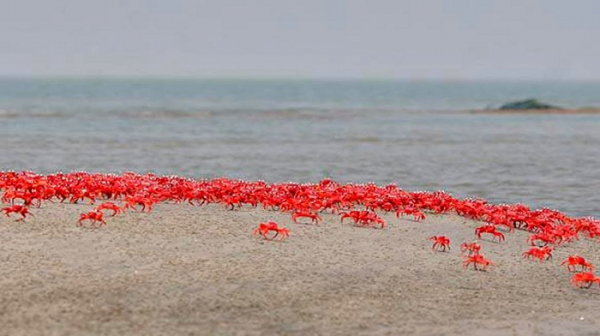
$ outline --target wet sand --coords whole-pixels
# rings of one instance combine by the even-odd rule
[[[600,244],[584,240],[556,250],[552,262],[539,263],[522,259],[520,254],[527,249],[525,232],[508,233],[506,242],[480,241],[483,254],[497,265],[485,273],[462,269],[459,244],[474,239],[473,229],[480,224],[455,216],[430,216],[421,224],[384,215],[390,227],[382,230],[359,228],[339,223],[338,216],[324,215],[322,225],[293,224],[288,214],[247,208],[228,212],[220,206],[193,207],[185,205],[161,204],[151,213],[131,213],[108,219],[108,225],[98,229],[76,227],[78,214],[91,209],[89,205],[46,204],[40,209],[33,209],[34,217],[21,224],[2,216],[0,223],[0,335],[313,335],[600,335],[600,287],[584,290],[573,289],[569,283],[570,274],[558,264],[569,254],[579,253],[600,266]],[[291,230],[291,237],[282,243],[265,241],[250,234],[260,221],[274,220]],[[449,253],[433,252],[428,236],[444,234],[452,239],[452,249]]]

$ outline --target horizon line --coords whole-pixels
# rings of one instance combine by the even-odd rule
[[[496,77],[484,78],[452,78],[436,77],[412,78],[369,76],[302,76],[280,75],[266,75],[262,76],[248,75],[221,75],[215,76],[193,75],[138,74],[95,74],[91,75],[79,74],[38,74],[34,75],[20,74],[0,74],[0,79],[64,80],[175,80],[204,81],[296,81],[300,82],[305,81],[338,82],[402,82],[425,83],[429,82],[464,83],[499,82],[510,83],[541,83],[545,82],[558,83],[600,83],[600,79],[577,78],[521,78],[517,77],[509,78]]]

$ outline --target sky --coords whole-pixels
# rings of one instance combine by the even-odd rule
[[[375,78],[413,80],[582,80],[600,81],[600,0],[345,0],[84,0],[0,0],[0,76],[100,76],[205,77],[300,78]]]

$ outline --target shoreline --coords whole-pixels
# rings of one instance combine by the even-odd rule
[[[599,244],[584,239],[556,249],[553,261],[539,263],[523,259],[520,254],[527,249],[527,232],[506,233],[506,242],[496,243],[487,239],[479,240],[483,252],[496,265],[485,272],[463,270],[459,244],[474,240],[473,229],[482,224],[454,215],[429,215],[423,223],[396,218],[391,214],[383,215],[389,226],[382,230],[361,228],[339,223],[339,215],[324,214],[321,225],[293,224],[289,214],[246,207],[229,212],[221,205],[194,206],[162,203],[151,213],[130,212],[107,220],[108,224],[98,229],[76,227],[78,215],[93,207],[88,205],[45,203],[23,224],[4,217],[0,218],[0,257],[3,261],[0,271],[0,335],[81,334],[115,335],[132,334],[158,335],[163,334],[335,334],[487,335],[491,333],[525,335],[597,334],[600,329],[600,287],[580,291],[569,284],[570,274],[558,264],[569,254],[579,253],[600,266]],[[266,241],[250,234],[257,224],[271,219],[290,230],[290,237],[281,243]],[[446,253],[433,252],[428,237],[446,234],[452,239],[452,249]]]

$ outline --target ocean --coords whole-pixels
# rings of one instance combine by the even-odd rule
[[[531,82],[422,82],[341,80],[337,81],[296,80],[94,79],[0,78],[0,170],[31,170],[42,174],[60,171],[119,172],[131,171],[204,178],[225,177],[251,180],[313,182],[329,177],[341,182],[395,184],[407,190],[444,190],[458,197],[481,197],[495,203],[525,203],[535,208],[550,207],[574,216],[600,216],[600,115],[535,115],[470,113],[474,110],[497,106],[510,101],[531,98],[566,107],[600,107],[600,83]]]

